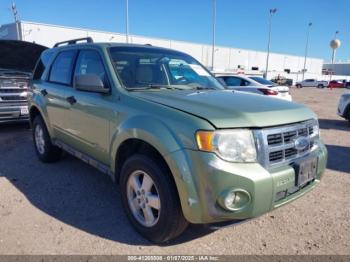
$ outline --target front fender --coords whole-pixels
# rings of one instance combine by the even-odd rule
[[[183,148],[183,144],[179,138],[178,134],[176,134],[163,122],[159,119],[153,117],[140,115],[128,119],[119,126],[117,127],[112,127],[112,131],[111,146],[110,150],[111,154],[110,159],[112,160],[110,168],[115,173],[115,164],[117,152],[120,145],[125,141],[129,139],[138,139],[143,141],[151,145],[163,156],[167,155],[182,148]]]
[[[162,156],[170,169],[175,182],[182,209],[187,220],[190,221],[197,221],[200,219],[196,216],[200,214],[198,205],[194,206],[193,205],[190,200],[196,201],[198,200],[197,187],[190,171],[189,160],[183,149],[189,146],[185,139],[186,135],[181,133],[174,133],[165,123],[158,119],[148,116],[138,116],[127,120],[117,129],[115,131],[112,138],[111,159],[111,170],[115,175],[115,165],[117,152],[120,145],[125,141],[129,139],[139,139],[153,146]]]

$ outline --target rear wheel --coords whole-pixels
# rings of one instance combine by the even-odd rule
[[[345,112],[345,117],[349,122],[350,124],[350,104],[347,108],[346,112],[345,110],[346,114]]]
[[[320,84],[316,87],[320,88],[324,88],[324,85],[322,84]]]
[[[35,149],[36,152],[39,159],[43,162],[53,162],[59,160],[62,154],[62,150],[52,144],[47,128],[41,116],[36,116],[33,122],[33,138]]]
[[[147,156],[138,154],[130,157],[122,167],[120,184],[121,188],[123,206],[130,221],[137,231],[143,236],[153,242],[158,243],[165,242],[174,238],[181,234],[186,228],[188,224],[183,215],[175,185],[168,170],[157,161]]]

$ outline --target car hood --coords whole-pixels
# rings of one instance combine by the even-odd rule
[[[216,90],[214,91],[154,91],[133,92],[137,97],[179,110],[207,120],[216,128],[258,127],[262,127],[282,125],[306,120],[317,117],[311,110],[300,104],[290,102],[264,96],[228,90]]]
[[[0,40],[0,69],[18,70],[17,71],[31,72],[33,71],[37,61],[41,54],[47,47],[28,42],[23,41],[11,40]]]

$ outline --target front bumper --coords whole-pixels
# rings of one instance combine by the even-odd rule
[[[29,119],[28,105],[25,103],[18,105],[1,105],[0,103],[0,123],[7,122],[13,122],[28,121]]]
[[[237,220],[242,220],[257,217],[273,209],[288,203],[300,197],[315,187],[319,182],[326,167],[327,157],[327,151],[325,146],[320,141],[319,148],[298,161],[313,157],[318,158],[318,162],[316,179],[310,182],[302,188],[294,188],[296,177],[294,168],[290,165],[283,166],[269,171],[264,168],[258,163],[230,163],[222,160],[214,154],[210,153],[188,150],[181,150],[167,156],[167,161],[174,175],[181,202],[184,215],[189,222],[205,224]],[[221,207],[218,201],[222,193],[231,189],[241,189],[249,193],[251,198],[249,204],[236,211],[229,211]],[[288,192],[282,199],[280,192]]]

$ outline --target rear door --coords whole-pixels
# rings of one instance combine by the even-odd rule
[[[116,104],[110,94],[104,94],[77,90],[73,88],[68,91],[66,95],[72,102],[69,107],[69,111],[66,115],[66,130],[69,135],[69,139],[68,144],[72,147],[81,152],[88,155],[94,159],[105,164],[109,164],[109,148],[110,142],[109,133],[109,126],[110,120],[115,114],[113,110]],[[79,51],[75,69],[75,75],[94,74],[99,76],[103,82],[105,86],[111,88],[105,65],[101,55],[97,49],[84,49]]]
[[[44,86],[41,86],[41,92],[45,98],[48,117],[51,126],[55,134],[56,138],[64,141],[67,139],[67,135],[65,133],[65,115],[70,105],[66,99],[67,95],[66,96],[67,91],[72,89],[72,72],[77,52],[76,50],[69,50],[58,53],[52,65],[49,73],[48,78]]]

